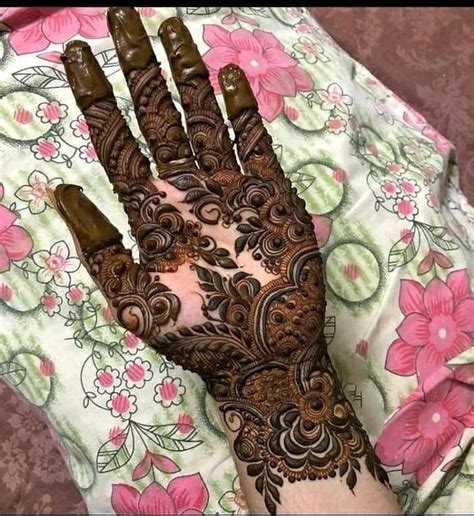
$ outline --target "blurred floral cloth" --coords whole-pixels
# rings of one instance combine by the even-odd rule
[[[246,71],[284,169],[305,201],[313,219],[325,266],[328,308],[325,331],[330,353],[347,393],[373,442],[405,512],[467,512],[472,509],[474,462],[471,446],[473,433],[474,241],[474,212],[460,191],[455,149],[428,122],[344,52],[303,8],[200,8],[139,8],[166,77],[170,71],[156,32],[161,22],[169,16],[180,15],[190,29],[208,67],[217,93],[217,70],[232,61]],[[144,343],[115,324],[105,301],[78,260],[69,233],[51,203],[51,193],[59,182],[78,183],[125,234],[125,242],[136,252],[124,215],[91,145],[88,128],[73,99],[59,58],[65,42],[76,37],[88,40],[116,92],[119,105],[147,154],[105,22],[105,8],[31,8],[2,8],[0,126],[0,372],[4,381],[44,415],[90,513],[147,513],[220,512],[248,512],[218,414],[200,379],[149,350]],[[21,485],[18,462],[23,429],[29,425],[28,418],[12,417],[6,404],[3,416],[18,438],[3,444],[0,510],[22,507],[11,496]],[[39,477],[54,481],[54,455],[31,443],[31,451],[46,454]],[[35,504],[34,512],[53,510],[47,493]],[[169,81],[174,98],[178,101],[175,86]]]

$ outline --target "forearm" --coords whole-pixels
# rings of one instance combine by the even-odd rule
[[[282,369],[270,367],[246,376],[246,380],[239,379],[241,398],[219,404],[239,475],[241,486],[252,513],[299,513],[303,512],[328,513],[344,512],[349,513],[400,513],[396,499],[389,486],[387,476],[376,457],[367,435],[346,398],[326,355],[315,362],[298,362],[282,375]]]

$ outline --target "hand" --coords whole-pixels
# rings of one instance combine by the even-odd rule
[[[117,321],[171,360],[200,375],[222,411],[225,423],[235,433],[234,452],[245,465],[269,511],[275,513],[284,477],[290,482],[341,476],[352,491],[363,461],[371,474],[386,484],[388,479],[375,456],[364,431],[344,393],[329,360],[323,334],[325,303],[322,265],[310,216],[280,167],[258,111],[257,103],[243,71],[233,63],[220,70],[219,82],[234,133],[240,166],[209,81],[209,74],[187,29],[177,17],[164,21],[159,32],[180,95],[187,126],[186,134],[138,15],[132,8],[109,9],[109,26],[135,108],[138,123],[156,162],[159,178],[153,177],[148,160],[143,156],[118,108],[110,85],[87,44],[75,40],[67,45],[63,59],[73,94],[88,123],[96,152],[125,210],[141,256],[137,264],[122,244],[121,234],[75,185],[58,185],[55,194],[57,207],[73,234],[81,259],[109,302]]]

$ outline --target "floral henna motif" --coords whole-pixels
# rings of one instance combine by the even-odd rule
[[[89,49],[78,43],[68,44],[66,61],[69,81],[91,130],[91,137],[98,155],[125,208],[140,251],[141,265],[134,263],[130,253],[122,246],[120,234],[75,186],[61,185],[55,190],[59,209],[78,237],[88,268],[115,310],[119,321],[167,358],[200,375],[223,414],[226,425],[235,433],[234,448],[272,515],[276,513],[284,478],[291,482],[340,476],[352,491],[363,462],[373,477],[388,485],[388,479],[331,365],[324,336],[325,294],[322,263],[311,220],[304,203],[282,171],[272,147],[272,140],[263,125],[254,96],[242,71],[234,65],[227,66],[218,77],[236,137],[236,148],[244,173],[239,172],[232,145],[211,88],[208,73],[187,30],[179,19],[166,20],[159,31],[180,94],[188,127],[189,141],[137,13],[132,8],[115,8],[109,12],[109,23],[121,66],[125,73],[141,129],[158,164],[160,176],[183,195],[177,207],[167,202],[165,195],[152,180],[149,166],[121,116],[108,83]],[[190,324],[181,313],[181,301],[159,278],[159,274],[181,270],[201,291],[202,304],[197,324]],[[256,265],[249,271],[239,267],[227,249],[218,246],[220,235],[233,238],[235,257],[252,258]],[[86,65],[92,91],[77,71]],[[195,219],[186,221],[178,206],[189,209]]]

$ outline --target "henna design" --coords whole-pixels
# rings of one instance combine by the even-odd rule
[[[131,253],[122,246],[120,234],[76,188],[62,184],[56,191],[59,208],[80,241],[87,266],[114,308],[121,323],[169,359],[200,375],[222,411],[225,423],[235,434],[234,451],[247,468],[270,513],[276,514],[284,477],[290,482],[341,477],[352,491],[363,461],[373,477],[388,485],[388,479],[331,365],[324,336],[325,304],[323,269],[311,219],[291,182],[285,177],[272,148],[272,141],[259,116],[255,99],[241,69],[229,64],[218,77],[236,137],[237,154],[246,174],[239,173],[233,147],[209,82],[208,73],[187,30],[179,19],[166,20],[159,31],[182,100],[190,141],[185,133],[138,15],[132,8],[112,8],[108,18],[117,53],[133,99],[138,122],[156,160],[161,177],[183,194],[182,202],[195,217],[187,221],[178,207],[170,204],[152,180],[149,165],[121,116],[109,85],[88,47],[76,42],[66,48],[67,76],[91,130],[91,137],[99,157],[127,213],[140,251],[140,266],[132,261]],[[161,327],[181,318],[181,300],[158,278],[161,273],[187,269],[190,279],[199,286],[202,303],[199,324],[186,324],[186,320],[163,333]],[[248,255],[256,262],[253,271],[240,270],[230,251],[218,245],[219,237],[228,230],[234,237],[234,256]]]

